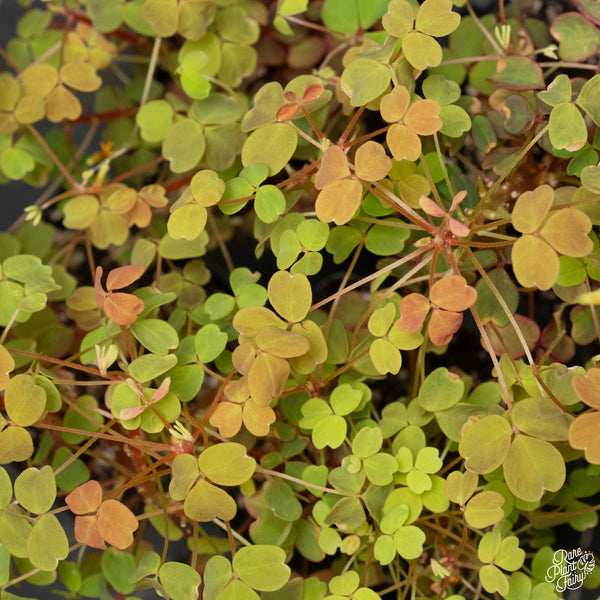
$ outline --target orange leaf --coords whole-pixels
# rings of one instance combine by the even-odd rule
[[[387,155],[383,146],[376,142],[372,141],[368,141],[361,145],[356,152],[355,158],[356,174],[358,177],[367,181],[378,181],[386,177],[392,167],[392,161]]]
[[[268,406],[261,406],[250,399],[245,405],[243,413],[243,421],[247,430],[254,435],[260,437],[268,435],[270,430],[270,426],[276,419],[275,411]]]
[[[577,375],[573,378],[572,385],[579,399],[587,405],[593,408],[600,410],[600,368],[591,368],[586,375]]]
[[[97,515],[90,515],[86,516],[79,516],[75,517],[74,530],[75,539],[81,543],[97,549],[105,549],[106,546],[98,530],[97,519]]]
[[[96,480],[91,480],[81,485],[66,496],[65,501],[69,508],[74,514],[81,515],[91,513],[96,511],[102,502],[102,489],[100,484]]]
[[[428,325],[428,331],[429,337],[432,343],[437,346],[443,346],[449,343],[456,331],[458,331],[463,320],[463,314],[449,311],[434,309]]]
[[[389,148],[393,156],[396,160],[407,160],[413,162],[417,160],[420,156],[422,148],[420,138],[412,131],[404,125],[398,124],[393,124],[388,131],[386,135],[386,140]]]
[[[211,425],[218,428],[220,434],[224,437],[228,438],[232,437],[238,433],[242,424],[242,413],[243,409],[241,404],[225,401],[221,401],[217,406],[210,418]]]
[[[475,289],[467,285],[466,280],[461,276],[453,275],[444,278],[436,282],[432,287],[430,293],[430,298],[433,303],[440,307],[450,311],[459,312],[465,310],[474,304],[477,298],[477,293]]]
[[[290,104],[285,104],[281,106],[278,110],[276,114],[276,119],[280,121],[286,121],[292,119],[297,113],[299,109],[299,105],[292,103],[288,103]]]
[[[450,231],[457,237],[462,238],[467,237],[470,233],[470,229],[466,225],[453,218],[449,218],[448,224]]]
[[[315,205],[317,216],[322,222],[334,222],[338,225],[343,225],[352,219],[360,205],[362,194],[362,186],[358,180],[342,179],[327,185],[318,195]]]
[[[405,114],[410,104],[410,92],[403,86],[399,86],[394,88],[390,94],[383,96],[380,103],[380,112],[383,119],[390,123],[400,121]]]
[[[122,550],[130,546],[133,542],[133,532],[137,530],[139,525],[138,521],[134,514],[125,506],[121,502],[111,499],[102,503],[98,512],[98,519],[97,524],[99,533],[104,540],[115,547]]]
[[[409,107],[404,117],[404,122],[407,127],[415,133],[419,135],[430,135],[440,130],[443,125],[442,121],[439,117],[440,111],[440,107],[438,103],[433,100],[426,99],[424,100],[419,100]]]
[[[313,101],[317,99],[323,94],[324,88],[320,83],[313,83],[306,88],[302,97],[301,103],[305,104]]]
[[[109,319],[120,325],[129,325],[136,321],[137,315],[144,310],[144,302],[139,298],[131,294],[121,293],[112,293],[107,296],[104,302],[104,310]]]
[[[113,269],[108,275],[106,283],[107,289],[109,292],[115,289],[120,289],[129,285],[141,277],[141,276],[145,270],[144,266],[127,265]]]
[[[583,449],[585,452],[585,457],[587,461],[593,464],[600,464],[600,437],[598,433],[600,430],[600,413],[596,412],[579,415],[571,425],[569,432],[569,442],[572,447],[578,449]]]
[[[316,189],[321,190],[330,184],[348,176],[350,172],[347,158],[343,150],[338,146],[333,145],[326,150],[321,160],[321,167],[317,173],[314,182]]]
[[[420,329],[430,308],[430,303],[422,294],[412,293],[403,298],[399,305],[399,309],[401,316],[398,322],[399,329],[406,333],[413,333]]]

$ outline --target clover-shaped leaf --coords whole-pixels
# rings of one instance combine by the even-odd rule
[[[508,421],[499,415],[488,415],[469,425],[464,432],[459,445],[459,452],[465,459],[465,465],[467,469],[476,473],[483,474],[493,471],[503,463],[511,447],[512,430]]]
[[[483,528],[493,525],[501,520],[505,516],[502,507],[505,501],[503,496],[497,492],[493,491],[484,491],[472,497],[466,504],[465,511],[465,519],[470,526],[477,528]]]
[[[96,270],[95,283],[96,303],[112,321],[120,325],[129,325],[136,321],[138,314],[144,310],[144,302],[139,298],[131,294],[119,292],[113,292],[114,289],[120,289],[128,286],[139,278],[144,272],[144,267],[129,265],[114,269],[108,274],[106,282],[107,292],[102,288],[101,281],[104,269],[99,265]]]

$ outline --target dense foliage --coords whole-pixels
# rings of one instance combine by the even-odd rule
[[[0,241],[0,530],[0,599],[23,598],[22,581],[70,598],[137,599],[144,589],[173,600],[376,600],[380,598],[553,600],[562,596],[559,582],[547,578],[558,548],[555,527],[565,523],[578,532],[597,525],[597,508],[590,500],[600,489],[600,369],[594,356],[600,336],[600,242],[600,132],[600,2],[578,0],[561,14],[536,13],[530,0],[501,1],[498,14],[477,15],[466,0],[48,0],[41,4],[20,0],[27,9],[0,55],[0,179],[44,188],[39,199]],[[576,567],[587,588],[600,585],[600,571],[589,556]]]

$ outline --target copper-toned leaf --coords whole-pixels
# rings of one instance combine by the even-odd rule
[[[600,464],[600,435],[597,434],[600,430],[600,412],[593,412],[579,415],[571,425],[569,433],[569,442],[572,447],[578,449],[583,449],[585,453],[585,457],[587,461],[593,464]]]
[[[594,367],[589,370],[586,375],[576,375],[573,377],[572,384],[578,398],[587,405],[600,411],[600,368]]]
[[[355,161],[356,173],[358,177],[367,181],[378,181],[386,177],[392,167],[392,161],[387,155],[382,145],[373,141],[368,141],[361,145],[356,152]]]
[[[145,270],[143,266],[125,265],[111,270],[107,276],[106,285],[107,289],[109,292],[116,289],[120,289],[126,287],[141,277]]]
[[[380,108],[380,113],[383,119],[390,123],[400,121],[405,114],[410,104],[410,92],[403,86],[396,86],[389,95],[388,94],[381,99]]]
[[[429,337],[432,343],[437,346],[442,346],[448,344],[456,331],[458,331],[463,320],[463,314],[449,311],[434,309],[431,316],[428,326],[428,331]]]
[[[412,333],[417,331],[421,328],[430,308],[430,303],[422,294],[413,293],[403,297],[399,305],[400,317],[397,323],[400,330],[406,333]]]
[[[448,222],[448,226],[450,230],[456,237],[461,238],[467,237],[470,233],[470,228],[464,224],[453,218],[450,218]]]
[[[71,511],[75,514],[82,515],[94,512],[98,509],[102,501],[102,489],[99,483],[95,480],[91,480],[78,487],[65,498],[66,503]]]
[[[459,312],[467,309],[474,304],[477,298],[477,293],[475,288],[468,286],[466,281],[462,276],[452,275],[443,278],[435,283],[432,287],[430,293],[430,298],[433,303],[440,307],[450,311]]]
[[[248,373],[248,386],[253,399],[262,406],[267,406],[274,397],[278,397],[281,393],[287,381],[289,375],[290,369],[289,363],[284,359],[267,354],[263,352],[257,356]]]
[[[398,124],[393,124],[388,131],[386,135],[386,140],[389,148],[393,156],[396,160],[405,160],[413,162],[417,160],[420,156],[422,147],[420,137],[404,125]]]
[[[437,102],[429,99],[419,100],[409,107],[404,117],[404,124],[415,133],[419,135],[430,135],[438,131],[442,128],[443,123],[439,116],[441,108]]]
[[[97,515],[89,515],[85,516],[79,516],[75,517],[74,530],[75,539],[80,543],[84,544],[93,548],[102,549],[106,548],[104,541],[98,530],[97,521]]]
[[[313,101],[317,99],[323,94],[324,88],[322,84],[318,83],[313,83],[308,85],[305,90],[301,100],[302,104],[305,104]]]
[[[583,257],[589,255],[593,248],[593,241],[587,236],[592,227],[592,222],[588,215],[576,208],[571,207],[562,209],[553,213],[548,219],[540,233],[545,240],[559,253],[567,256],[576,257]]]
[[[246,428],[249,432],[256,436],[262,437],[268,435],[270,430],[270,426],[276,419],[275,411],[269,406],[264,406],[257,404],[252,398],[244,405],[243,417],[243,421]]]
[[[106,314],[111,320],[120,325],[129,325],[136,321],[137,315],[144,310],[144,302],[139,298],[131,294],[123,293],[111,293],[105,298],[103,307]]]
[[[550,186],[545,184],[537,187],[535,190],[525,192],[521,194],[515,203],[512,213],[512,223],[515,229],[523,233],[532,233],[539,227],[553,204],[554,196],[554,189]]]
[[[325,222],[333,222],[337,225],[343,225],[350,221],[360,206],[362,194],[362,186],[359,181],[352,179],[341,179],[326,186],[318,195],[315,205],[316,212],[320,221]]]
[[[139,525],[138,521],[130,509],[117,500],[109,499],[102,503],[98,512],[98,519],[97,524],[99,533],[106,542],[121,550],[130,546],[133,542],[133,532],[137,530]]]
[[[560,271],[560,265],[559,258],[554,249],[545,241],[532,235],[524,235],[514,243],[512,254],[513,269],[516,277],[520,284],[527,288],[536,287],[541,290],[548,290],[557,282]]]
[[[238,403],[221,400],[210,418],[210,422],[213,426],[218,428],[221,435],[226,438],[232,437],[238,433],[242,424],[242,419],[243,409],[242,405]]]
[[[509,324],[503,327],[488,330],[488,335],[493,350],[498,357],[506,354],[515,360],[525,355],[526,351],[512,324]],[[531,351],[536,345],[540,336],[540,330],[537,324],[532,320],[523,315],[515,314],[514,318],[520,331],[522,336],[525,340],[527,346]]]
[[[95,297],[96,303],[98,307],[102,308],[106,294],[102,287],[101,280],[103,272],[103,268],[101,266],[97,266],[95,274],[95,282],[94,287]]]
[[[299,110],[298,104],[293,103],[289,103],[281,106],[278,110],[276,114],[277,120],[282,121],[286,121],[292,119],[296,115]]]
[[[321,167],[315,176],[315,185],[316,189],[321,190],[329,184],[348,176],[350,172],[347,159],[345,154],[341,147],[332,144],[325,152],[321,160]]]

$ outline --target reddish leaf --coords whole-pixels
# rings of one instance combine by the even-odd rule
[[[470,230],[467,226],[453,218],[450,218],[448,224],[450,231],[457,237],[461,238],[466,237],[470,234]]]
[[[74,514],[81,515],[91,513],[96,511],[102,502],[102,489],[99,483],[94,479],[83,484],[66,496],[65,500],[69,508]]]
[[[434,309],[431,316],[428,326],[428,331],[429,337],[432,343],[437,346],[443,346],[449,343],[452,337],[461,326],[463,319],[463,314],[449,311]]]
[[[583,414],[578,416],[575,421],[571,424],[569,434],[569,443],[574,448],[585,450],[585,457],[587,461],[593,464],[600,464],[600,437],[597,432],[600,431],[600,413],[596,412]]]
[[[107,548],[104,541],[98,530],[97,519],[97,515],[89,515],[87,516],[78,516],[75,518],[74,531],[75,539],[79,542],[94,548],[103,549]]]
[[[112,293],[106,297],[103,308],[106,314],[111,320],[120,325],[129,325],[136,321],[137,315],[144,310],[144,302],[139,298],[131,294],[121,293]]]
[[[133,513],[119,501],[112,499],[102,503],[98,512],[98,519],[97,524],[99,533],[104,540],[117,548],[122,550],[130,546],[133,542],[133,532],[136,531],[139,525],[138,521]]]
[[[112,270],[107,276],[106,285],[107,289],[109,292],[115,289],[120,289],[126,287],[141,277],[141,276],[145,270],[144,266],[126,265]]]
[[[449,311],[459,312],[465,310],[474,304],[477,298],[477,293],[475,289],[467,285],[466,280],[461,276],[453,275],[444,278],[436,282],[431,288],[430,297],[431,301],[438,306]]]
[[[572,384],[575,391],[579,399],[587,405],[600,411],[600,368],[593,368],[588,371],[586,375],[577,375],[573,377]]]
[[[347,177],[350,173],[347,157],[342,149],[338,146],[333,145],[326,150],[321,160],[321,167],[317,173],[314,182],[316,189],[321,190],[329,184],[336,182],[344,177]]]
[[[341,179],[326,186],[318,195],[315,205],[317,216],[321,222],[334,222],[338,225],[343,225],[350,221],[360,206],[362,194],[362,187],[359,181],[352,179]]]
[[[313,83],[308,86],[304,92],[301,102],[303,103],[308,103],[313,101],[317,99],[323,94],[324,88],[320,83]]]
[[[412,293],[402,299],[399,305],[399,309],[401,316],[398,322],[399,329],[406,333],[412,333],[418,331],[422,326],[430,307],[429,301],[422,294]]]
[[[454,212],[467,195],[467,192],[463,190],[463,191],[458,192],[455,196],[450,207],[449,212],[451,214]]]
[[[286,121],[292,119],[297,113],[300,107],[296,104],[291,103],[289,104],[285,104],[280,107],[277,112],[276,115],[277,120],[282,121]]]
[[[444,125],[439,116],[441,110],[439,104],[433,100],[426,99],[424,100],[419,100],[409,107],[404,117],[404,122],[407,127],[415,133],[419,135],[430,135],[438,131]]]
[[[442,217],[446,215],[446,212],[435,202],[426,196],[422,196],[419,200],[419,204],[422,210],[427,214],[434,217]]]

